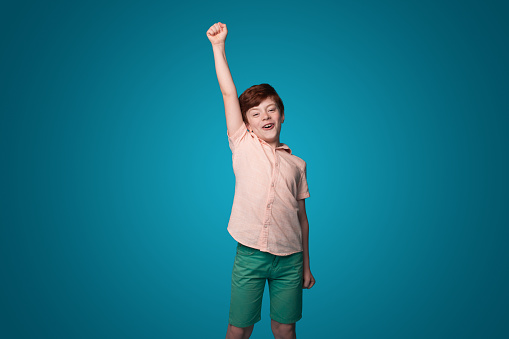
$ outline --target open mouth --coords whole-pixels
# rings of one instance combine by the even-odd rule
[[[273,123],[269,123],[269,124],[264,125],[262,128],[266,130],[269,130],[273,128],[274,126],[274,124]]]

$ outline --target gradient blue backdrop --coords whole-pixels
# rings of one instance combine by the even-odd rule
[[[308,2],[288,1],[203,1],[184,3],[168,1],[3,1],[0,7],[1,210],[0,215],[0,338],[223,338],[228,316],[231,269],[236,246],[226,230],[235,187],[221,97],[215,74],[212,51],[204,32],[216,21],[228,24],[227,56],[239,93],[254,83],[272,83],[284,100],[286,116],[281,139],[308,163],[311,265],[318,284],[304,295],[304,319],[298,323],[299,338],[509,338],[508,164],[509,126],[509,7],[507,1],[317,1]],[[252,338],[271,338],[267,299]]]

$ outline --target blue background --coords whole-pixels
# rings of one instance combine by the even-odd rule
[[[299,338],[509,338],[508,164],[509,126],[509,7],[506,1],[316,1],[308,2],[282,1],[233,2],[109,1],[3,1],[0,7],[0,98],[1,119],[0,338],[223,338],[226,330],[235,243],[226,230],[235,186],[222,102],[206,30],[217,20],[228,24],[227,56],[239,94],[251,85],[266,82],[274,86],[285,103],[286,119],[280,139],[308,164],[311,269],[318,283],[304,295],[304,319],[297,324]],[[262,319],[251,338],[270,338],[268,299],[264,299]]]

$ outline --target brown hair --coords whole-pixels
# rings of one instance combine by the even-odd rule
[[[245,123],[248,123],[246,114],[249,109],[253,107],[257,106],[263,101],[268,98],[270,98],[275,101],[276,105],[277,105],[282,117],[284,114],[284,107],[283,103],[281,99],[275,90],[271,85],[267,84],[262,84],[258,85],[254,85],[247,89],[240,95],[239,100],[242,116]]]

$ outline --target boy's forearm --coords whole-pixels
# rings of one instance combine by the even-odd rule
[[[212,45],[213,49],[215,64],[216,73],[221,91],[224,96],[233,96],[237,97],[237,93],[229,67],[227,63],[225,52],[225,47],[224,43],[220,44],[216,44]]]
[[[306,220],[302,220],[301,223],[302,235],[303,255],[303,263],[304,269],[310,269],[309,247],[309,224],[306,217]]]

